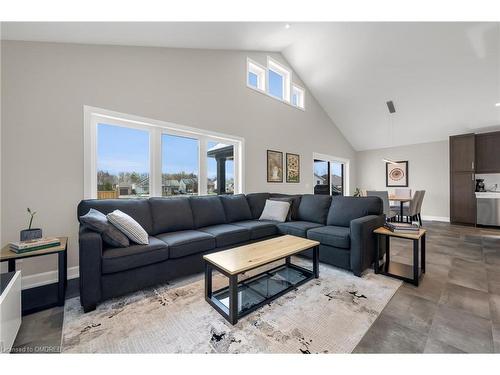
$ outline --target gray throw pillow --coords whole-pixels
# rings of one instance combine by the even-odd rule
[[[131,240],[137,244],[148,245],[149,241],[148,233],[144,230],[140,224],[130,216],[123,212],[119,210],[115,210],[107,215],[106,216],[110,223],[114,225],[117,228]]]
[[[293,198],[281,197],[275,197],[277,198],[272,197],[274,198],[269,198],[269,200],[285,202],[288,202],[290,205],[290,210],[289,208],[288,214],[286,218],[286,221],[290,221],[292,220],[292,216]]]
[[[105,215],[99,211],[91,208],[87,214],[80,217],[80,222],[91,230],[100,233],[104,242],[109,245],[115,247],[128,247],[130,244],[129,238],[109,222]]]

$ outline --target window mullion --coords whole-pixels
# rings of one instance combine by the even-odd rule
[[[206,195],[207,193],[207,146],[208,140],[206,137],[200,136],[199,139],[199,158],[198,156],[199,164],[199,170],[198,189],[199,195]]]

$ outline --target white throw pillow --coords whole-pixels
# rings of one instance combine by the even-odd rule
[[[149,244],[149,240],[147,232],[143,229],[141,225],[131,217],[120,210],[116,210],[106,215],[109,222],[112,224],[128,237],[131,240],[136,243],[145,245]]]
[[[290,203],[288,202],[282,201],[266,200],[265,206],[263,211],[259,219],[260,220],[269,220],[281,222],[285,222],[288,215],[288,212],[290,208]]]

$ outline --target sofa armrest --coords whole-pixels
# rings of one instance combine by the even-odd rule
[[[80,226],[79,237],[79,271],[80,293],[80,300],[85,312],[94,310],[101,297],[101,285],[102,241],[101,235],[96,232],[88,230],[84,226]]]
[[[351,242],[350,259],[352,272],[359,277],[364,270],[370,267],[374,260],[376,242],[377,238],[373,231],[377,228],[384,225],[385,220],[384,215],[370,215],[355,219],[350,222]]]

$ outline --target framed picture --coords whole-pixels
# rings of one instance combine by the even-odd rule
[[[386,163],[386,187],[408,187],[408,161],[399,161],[395,163]]]
[[[283,153],[278,151],[267,150],[267,182],[271,182],[282,183],[283,181]]]
[[[297,154],[286,153],[286,182],[289,183],[299,183],[300,181],[300,156]]]

